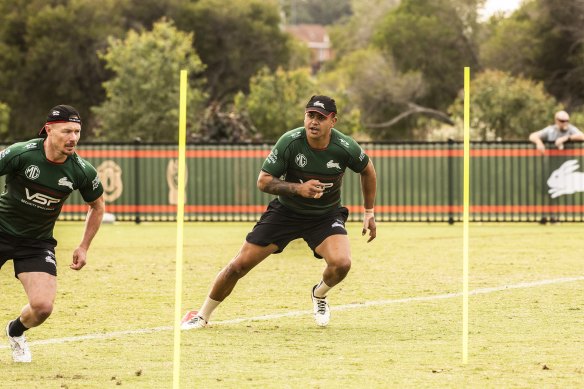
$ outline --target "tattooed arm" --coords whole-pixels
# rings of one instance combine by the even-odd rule
[[[317,198],[324,190],[319,180],[312,180],[302,183],[294,183],[281,180],[264,171],[261,171],[258,178],[257,187],[263,192],[276,195],[291,196],[298,195],[304,197],[310,197]]]

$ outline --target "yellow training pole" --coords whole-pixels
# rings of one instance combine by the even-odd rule
[[[463,326],[462,343],[463,364],[468,364],[468,341],[469,325],[468,288],[469,284],[468,280],[469,274],[469,214],[470,192],[470,131],[469,127],[470,105],[470,68],[465,66],[464,71],[464,157],[463,186]]]
[[[180,89],[179,122],[178,157],[177,210],[177,230],[176,253],[175,297],[174,334],[173,382],[173,389],[179,389],[180,385],[180,369],[181,331],[180,326],[182,303],[182,284],[183,262],[183,244],[184,222],[185,182],[186,130],[186,116],[187,70],[181,70],[180,75]]]

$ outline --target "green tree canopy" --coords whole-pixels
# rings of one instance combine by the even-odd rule
[[[496,23],[491,33],[483,44],[481,49],[485,62],[488,66],[543,82],[547,90],[570,109],[575,109],[584,106],[584,30],[582,26],[582,15],[584,15],[584,2],[580,1],[559,2],[554,0],[531,0],[523,3],[522,7],[509,17]]]
[[[329,25],[343,18],[351,15],[351,0],[325,0],[315,1],[293,0],[280,0],[287,24],[314,24]]]
[[[48,1],[36,0],[7,0],[0,2],[0,14],[3,20],[0,24],[0,98],[11,107],[11,119],[10,136],[17,139],[34,135],[43,122],[49,109],[58,104],[71,104],[79,110],[84,120],[84,128],[91,127],[90,122],[89,107],[103,101],[104,93],[101,84],[109,75],[96,55],[96,51],[103,47],[108,35],[121,34],[120,21],[115,10],[116,0],[105,0],[98,2],[91,0]]]
[[[476,36],[478,32],[477,11],[478,0],[403,0],[395,10],[389,12],[374,36],[376,45],[393,57],[398,69],[404,73],[415,71],[420,71],[429,90],[421,103],[432,108],[445,109],[456,96],[463,83],[462,70],[466,65],[476,69],[478,65]]]
[[[222,0],[200,0],[195,2],[180,3],[176,14],[172,16],[178,28],[184,31],[195,31],[197,37],[194,42],[194,46],[201,59],[207,65],[204,74],[207,81],[207,86],[211,102],[231,100],[238,91],[249,92],[249,79],[265,66],[272,70],[288,64],[289,54],[288,35],[281,30],[278,4],[276,0],[234,0],[227,3]]]
[[[471,109],[470,124],[473,140],[493,140],[497,139],[510,140],[526,140],[530,132],[542,129],[553,121],[554,112],[561,108],[553,97],[546,93],[542,83],[537,83],[521,77],[514,77],[508,73],[495,70],[487,70],[474,78],[471,84],[470,105]],[[452,114],[461,122],[463,117],[463,92],[451,107]]]
[[[0,102],[0,138],[5,138],[6,134],[8,133],[9,127],[9,116],[10,110],[8,106],[4,103]]]
[[[107,67],[116,75],[103,84],[107,94],[106,102],[92,109],[98,119],[100,139],[109,140],[132,140],[137,137],[147,141],[171,141],[177,139],[179,98],[179,86],[180,70],[185,69],[189,72],[190,81],[187,95],[188,99],[187,107],[189,131],[195,131],[198,117],[201,112],[201,104],[205,97],[201,89],[201,81],[194,81],[204,70],[204,66],[192,47],[192,35],[177,30],[171,22],[161,21],[154,24],[152,31],[138,32],[130,31],[124,40],[111,38],[107,50],[100,55],[106,62]]]
[[[319,94],[315,90],[316,85],[310,76],[309,70],[305,68],[291,71],[286,71],[280,68],[272,72],[267,68],[263,68],[250,80],[250,91],[247,96],[242,93],[238,94],[235,99],[235,110],[246,112],[257,130],[265,140],[277,140],[284,132],[303,125],[304,109],[309,98],[315,94]]]

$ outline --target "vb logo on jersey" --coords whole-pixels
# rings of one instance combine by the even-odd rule
[[[30,179],[31,180],[33,180],[37,179],[40,175],[40,169],[35,165],[30,165],[30,166],[26,168],[25,173],[26,177]]]
[[[301,168],[306,166],[307,162],[307,158],[301,153],[300,153],[296,156],[295,160],[296,164]]]
[[[28,200],[40,205],[45,205],[49,206],[60,202],[60,199],[49,196],[38,192],[36,193],[31,193],[28,188],[25,188],[26,196]]]

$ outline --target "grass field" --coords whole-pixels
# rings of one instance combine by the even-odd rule
[[[233,293],[217,310],[208,329],[182,332],[181,353],[181,388],[193,387],[242,388],[497,388],[584,387],[584,272],[581,225],[474,224],[470,225],[470,308],[469,363],[462,364],[462,224],[379,224],[378,239],[368,245],[360,235],[360,224],[349,224],[353,266],[348,278],[328,295],[333,309],[330,327],[316,328],[311,315],[310,289],[320,278],[323,263],[315,259],[302,241],[293,242],[284,253],[269,258],[240,282]],[[59,289],[54,313],[45,324],[27,333],[33,355],[33,364],[13,364],[5,336],[0,347],[0,388],[172,388],[176,225],[169,223],[104,225],[91,249],[88,266],[78,273],[68,269],[70,255],[82,232],[82,223],[62,223],[57,226],[59,273]],[[198,308],[217,272],[236,252],[253,223],[186,223],[185,241],[183,310]],[[14,278],[11,261],[0,270],[2,324],[15,317],[26,300],[19,282]]]

